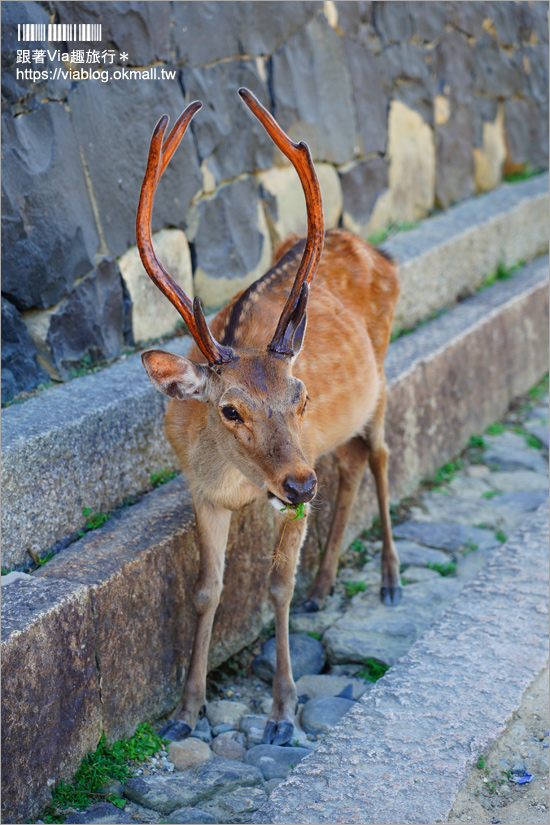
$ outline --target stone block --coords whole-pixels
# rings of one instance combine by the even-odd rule
[[[2,405],[19,393],[32,390],[39,384],[48,380],[48,375],[38,363],[36,348],[17,309],[2,296],[1,302],[2,324]]]
[[[432,61],[432,70],[436,78],[438,92],[447,95],[455,105],[469,104],[473,96],[473,73],[474,61],[473,52],[465,36],[457,30],[444,31],[434,51]]]
[[[49,310],[35,310],[24,314],[24,320],[28,331],[37,350],[41,362],[55,380],[68,380],[84,362],[90,365],[111,360],[120,355],[124,341],[123,333],[124,321],[124,301],[123,286],[118,266],[113,258],[104,258],[92,273],[75,284],[68,297],[62,300],[59,305]]]
[[[269,97],[266,80],[261,77],[255,61],[242,59],[219,62],[200,68],[183,68],[182,79],[188,100],[200,99],[206,104],[193,121],[192,129],[200,151],[203,173],[211,183],[206,185],[209,190],[243,174],[270,168],[273,163],[275,145],[259,121],[253,116],[237,94],[239,87],[247,87],[265,104]]]
[[[190,214],[187,236],[193,245],[195,262],[194,291],[206,306],[219,307],[239,291],[248,286],[267,271],[271,262],[271,246],[267,224],[255,180],[251,176],[222,187],[212,196],[199,200]]]
[[[143,267],[137,247],[133,246],[122,255],[118,262],[122,276],[131,300],[132,325],[133,337],[136,342],[145,342],[152,339],[173,334],[182,321],[181,315],[170,303],[164,295],[153,283]],[[171,276],[192,301],[194,296],[193,291],[192,269],[190,253],[185,233],[177,229],[167,229],[153,235],[153,243],[157,256]]]
[[[387,135],[387,118],[388,100],[383,87],[377,59],[369,48],[349,38],[342,40],[343,51],[352,87],[352,98],[356,117],[359,154],[366,156],[373,152],[384,153],[386,149]]]
[[[438,126],[435,133],[436,155],[436,171],[435,200],[437,205],[446,208],[455,202],[463,200],[471,196],[474,192],[474,157],[472,152],[473,140],[473,122],[470,110],[464,106],[451,113],[449,120],[443,125]]]
[[[169,61],[171,57],[171,3],[162,1],[156,3],[154,7],[147,3],[132,0],[116,6],[100,2],[74,3],[63,3],[56,7],[59,23],[100,23],[102,27],[102,49],[114,49],[117,53],[113,63],[120,63],[119,54],[125,51],[128,55],[128,61],[120,64],[124,66],[147,66],[158,61]]]
[[[339,171],[342,189],[343,203],[342,225],[347,229],[363,237],[367,234],[367,230],[378,199],[388,189],[388,166],[382,157],[375,157],[365,161],[360,161]]]
[[[314,2],[301,2],[297,4],[284,0],[276,5],[251,2],[229,2],[222,4],[214,2],[178,2],[174,7],[174,37],[178,51],[179,58],[191,67],[203,66],[211,62],[215,54],[217,61],[246,54],[255,57],[271,54],[281,47],[297,30],[302,28],[318,11],[318,4]]]
[[[397,2],[392,4],[384,3],[375,5],[373,11],[373,21],[376,29],[384,42],[398,42],[410,40],[413,34],[413,27],[411,18],[409,12],[409,2]]]
[[[356,153],[357,141],[351,82],[345,67],[342,42],[322,16],[311,21],[303,28],[297,31],[272,58],[272,91],[275,102],[275,116],[281,126],[293,140],[305,140],[311,149],[314,160],[323,160],[336,164],[348,162]],[[319,123],[325,124],[321,131],[318,127]]]
[[[2,819],[6,822],[28,821],[37,817],[40,809],[51,800],[50,789],[51,782],[71,779],[85,754],[96,748],[101,732],[101,706],[99,674],[96,667],[92,609],[88,589],[75,582],[26,579],[12,583],[2,591],[2,788]]]
[[[500,98],[509,98],[520,91],[521,78],[512,60],[500,46],[497,41],[489,32],[485,32],[477,41],[474,50],[474,89],[481,94],[493,96]]]
[[[399,101],[417,112],[425,122],[431,124],[433,117],[433,100],[434,88],[430,75],[424,51],[421,47],[411,42],[403,41],[389,46],[383,50],[377,58],[377,62],[386,94],[391,101]]]
[[[3,117],[2,240],[3,293],[20,311],[36,307],[45,308],[54,305],[69,292],[74,282],[92,269],[94,256],[100,246],[78,147],[70,116],[63,106],[56,103],[45,103],[36,111],[13,119],[8,114]],[[71,186],[59,186],[59,180],[71,180]]]
[[[488,122],[483,123],[482,132],[482,144],[480,148],[474,147],[474,175],[476,190],[480,192],[496,188],[501,183],[503,165],[506,159],[506,145],[504,129],[504,110],[503,105],[499,104],[496,120],[492,123]]]
[[[293,233],[301,237],[307,235],[307,213],[303,189],[295,169],[291,166],[282,168],[273,168],[256,176],[260,184],[267,218],[274,240],[278,242],[284,240]],[[342,190],[338,174],[332,165],[323,163],[316,163],[315,168],[321,189],[325,224],[326,229],[338,226],[342,210]]]
[[[436,157],[433,131],[419,114],[398,100],[392,100],[390,106],[388,132],[389,192],[378,200],[371,220],[377,227],[386,226],[391,222],[400,223],[415,221],[427,215],[434,206]]]
[[[168,113],[173,124],[185,107],[185,100],[178,84],[161,81],[142,81],[129,79],[120,82],[100,83],[90,82],[75,84],[68,98],[78,143],[81,149],[94,195],[104,238],[110,253],[117,257],[135,244],[136,209],[146,165],[150,139],[154,128],[161,115]],[[202,177],[199,169],[195,144],[190,133],[184,136],[158,187],[152,221],[153,232],[168,226],[183,228],[186,214],[192,199],[202,187]],[[113,134],[113,123],[124,129],[123,139],[111,140],[109,144],[109,163],[105,163],[105,136]]]

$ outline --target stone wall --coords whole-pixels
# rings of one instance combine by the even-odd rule
[[[135,248],[135,212],[152,128],[164,111],[174,120],[190,100],[200,98],[204,103],[160,184],[153,220],[158,255],[189,295],[198,294],[208,308],[217,307],[264,272],[270,263],[274,244],[290,233],[305,230],[305,208],[297,177],[235,94],[243,84],[258,95],[293,139],[308,140],[320,177],[328,226],[342,225],[366,237],[393,224],[408,223],[499,184],[503,174],[545,168],[548,164],[548,4],[543,2],[7,2],[2,4],[2,246],[2,401],[48,379],[67,380],[75,369],[116,358],[126,346],[174,332],[179,317],[146,279]],[[102,23],[102,42],[18,42],[18,23]],[[96,79],[85,79],[83,71],[96,73]]]

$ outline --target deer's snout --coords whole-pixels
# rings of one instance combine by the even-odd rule
[[[312,472],[304,480],[300,480],[291,476],[287,476],[282,485],[288,500],[292,504],[306,503],[312,500],[316,493],[317,481],[316,475]]]

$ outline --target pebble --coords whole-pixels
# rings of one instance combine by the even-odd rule
[[[206,714],[208,721],[212,727],[222,724],[226,724],[236,728],[241,717],[250,712],[250,708],[243,703],[226,700],[216,700],[218,701],[209,702],[206,707]]]
[[[359,699],[372,685],[362,679],[355,679],[329,674],[320,674],[314,675],[310,674],[302,677],[297,681],[296,685],[298,696],[305,695],[310,699],[320,696],[337,697],[347,688],[351,688],[351,698],[355,700]]]
[[[307,733],[314,735],[324,734],[329,732],[348,711],[355,705],[354,701],[338,697],[319,696],[309,700],[305,705],[302,711],[300,720],[302,726]]]
[[[525,449],[508,448],[504,448],[499,450],[492,449],[485,452],[484,459],[487,465],[491,468],[507,471],[519,469],[526,469],[541,473],[546,473],[546,466],[543,458],[539,453]]]
[[[86,811],[75,813],[68,817],[65,821],[71,825],[124,825],[135,822],[128,814],[109,802],[98,802],[91,806]]]
[[[203,717],[197,721],[195,728],[191,734],[191,737],[196,738],[208,744],[212,741],[213,735],[207,718]]]
[[[246,755],[246,762],[250,765],[256,766],[262,773],[265,780],[270,780],[276,778],[280,779],[285,778],[299,761],[310,753],[308,749],[300,747],[291,746],[259,745],[250,749]]]
[[[241,718],[239,725],[240,731],[246,734],[246,740],[249,748],[262,743],[265,726],[268,720],[268,716],[263,714],[248,714]]]
[[[221,736],[214,739],[212,746],[212,750],[215,756],[239,761],[243,761],[246,754],[246,749],[243,744],[233,739],[226,736]]]
[[[190,737],[181,741],[171,742],[169,746],[169,757],[176,770],[182,771],[204,762],[212,758],[213,754],[209,745],[199,739]]]
[[[230,724],[222,723],[223,724],[218,724],[212,727],[211,732],[213,737],[216,737],[223,733],[236,730],[235,726]]]
[[[215,757],[191,769],[168,776],[140,777],[128,780],[124,786],[124,795],[133,801],[164,814],[169,814],[178,808],[197,805],[218,795],[243,787],[263,786],[264,782],[262,772],[251,764]]]
[[[267,798],[264,788],[255,787],[247,789],[238,789],[217,797],[211,801],[202,804],[204,809],[216,817],[215,821],[226,823],[239,823],[246,822],[251,815],[260,808]]]
[[[475,544],[479,547],[494,543],[494,535],[492,531],[483,528],[451,522],[440,522],[436,523],[428,521],[420,523],[412,521],[406,521],[393,527],[393,537],[407,539],[429,547],[442,549],[452,553],[461,552]]]
[[[401,579],[408,584],[426,581],[439,578],[440,574],[435,570],[425,567],[415,565],[411,565],[404,570],[401,574]]]
[[[292,673],[295,681],[307,673],[320,673],[325,663],[325,651],[323,645],[316,639],[306,635],[290,633],[289,642]],[[275,673],[276,655],[275,638],[271,638],[262,645],[261,653],[252,660],[252,669],[256,675],[268,682],[272,682]]]

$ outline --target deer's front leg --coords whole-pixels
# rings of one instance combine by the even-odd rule
[[[192,654],[185,686],[181,701],[169,721],[159,733],[166,739],[177,740],[187,737],[195,727],[198,715],[205,702],[207,662],[213,622],[223,587],[223,574],[225,553],[231,516],[230,511],[212,506],[207,501],[199,504],[195,503],[195,510],[200,549],[200,561],[198,578],[194,591],[194,604],[196,612],[196,626]]]
[[[282,745],[291,740],[294,726],[293,722],[297,698],[296,689],[292,674],[289,647],[289,609],[294,589],[295,570],[300,549],[306,534],[306,517],[294,520],[284,515],[281,519],[281,527],[279,535],[278,551],[275,555],[270,575],[270,596],[274,610],[275,618],[276,648],[276,671],[273,683],[273,706],[264,730],[263,743],[268,744]]]

